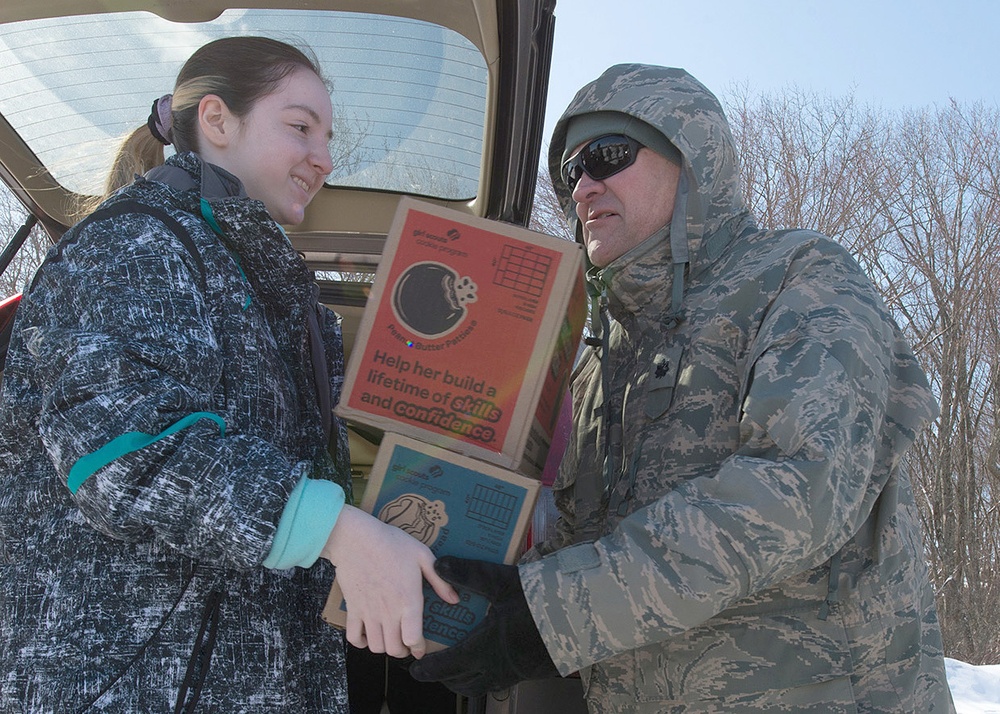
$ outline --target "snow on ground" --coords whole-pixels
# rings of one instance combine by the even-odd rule
[[[975,666],[954,659],[946,658],[947,677],[955,703],[957,714],[1000,714],[1000,665],[991,665]]]

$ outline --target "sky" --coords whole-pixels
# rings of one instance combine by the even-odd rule
[[[946,106],[952,98],[962,103],[983,102],[1000,106],[1000,0],[709,0],[678,2],[671,0],[555,0],[556,23],[544,139],[548,143],[553,126],[578,89],[615,63],[637,62],[685,68],[724,101],[725,92],[744,85],[756,94],[794,87],[832,97],[853,95],[858,103],[894,109]]]

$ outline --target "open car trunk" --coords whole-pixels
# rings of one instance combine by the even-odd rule
[[[369,287],[400,196],[409,194],[475,215],[525,225],[529,217],[539,156],[553,26],[553,0],[469,0],[412,2],[403,0],[247,1],[234,8],[219,0],[101,1],[5,0],[0,11],[0,178],[55,241],[76,220],[81,202],[99,194],[119,139],[146,121],[152,100],[170,91],[179,67],[195,48],[216,37],[235,34],[260,34],[305,45],[314,52],[332,85],[336,117],[331,151],[336,167],[300,225],[285,228],[319,278],[322,300],[343,317],[346,350],[350,351]],[[355,432],[354,460],[360,476],[371,462],[372,446]]]

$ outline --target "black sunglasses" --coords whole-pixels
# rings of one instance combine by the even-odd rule
[[[637,153],[644,146],[634,139],[623,134],[609,134],[597,138],[589,142],[563,164],[561,173],[570,190],[573,191],[584,173],[596,180],[603,180],[626,169],[634,163]]]

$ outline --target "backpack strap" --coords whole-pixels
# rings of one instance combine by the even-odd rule
[[[150,215],[161,221],[180,241],[197,265],[200,288],[204,291],[206,287],[206,270],[204,262],[190,233],[178,220],[162,209],[147,205],[131,199],[125,199],[99,208],[77,224],[78,228],[96,220],[102,220],[122,215],[142,213]],[[0,303],[0,375],[4,369],[8,349],[13,331],[16,311],[23,294],[19,293]],[[61,254],[57,252],[44,260],[42,265],[60,260]],[[40,268],[36,272],[26,293],[33,288],[40,274]]]
[[[206,286],[206,270],[204,262],[191,235],[181,222],[161,208],[153,207],[132,199],[125,199],[102,206],[75,225],[74,229],[78,230],[95,221],[109,219],[124,215],[135,214],[145,214],[155,217],[165,225],[183,245],[188,253],[197,265],[200,287],[204,290]],[[61,253],[57,253],[43,260],[43,265],[52,262],[58,261],[61,257]],[[40,274],[40,269],[35,275],[27,292],[33,288]]]

